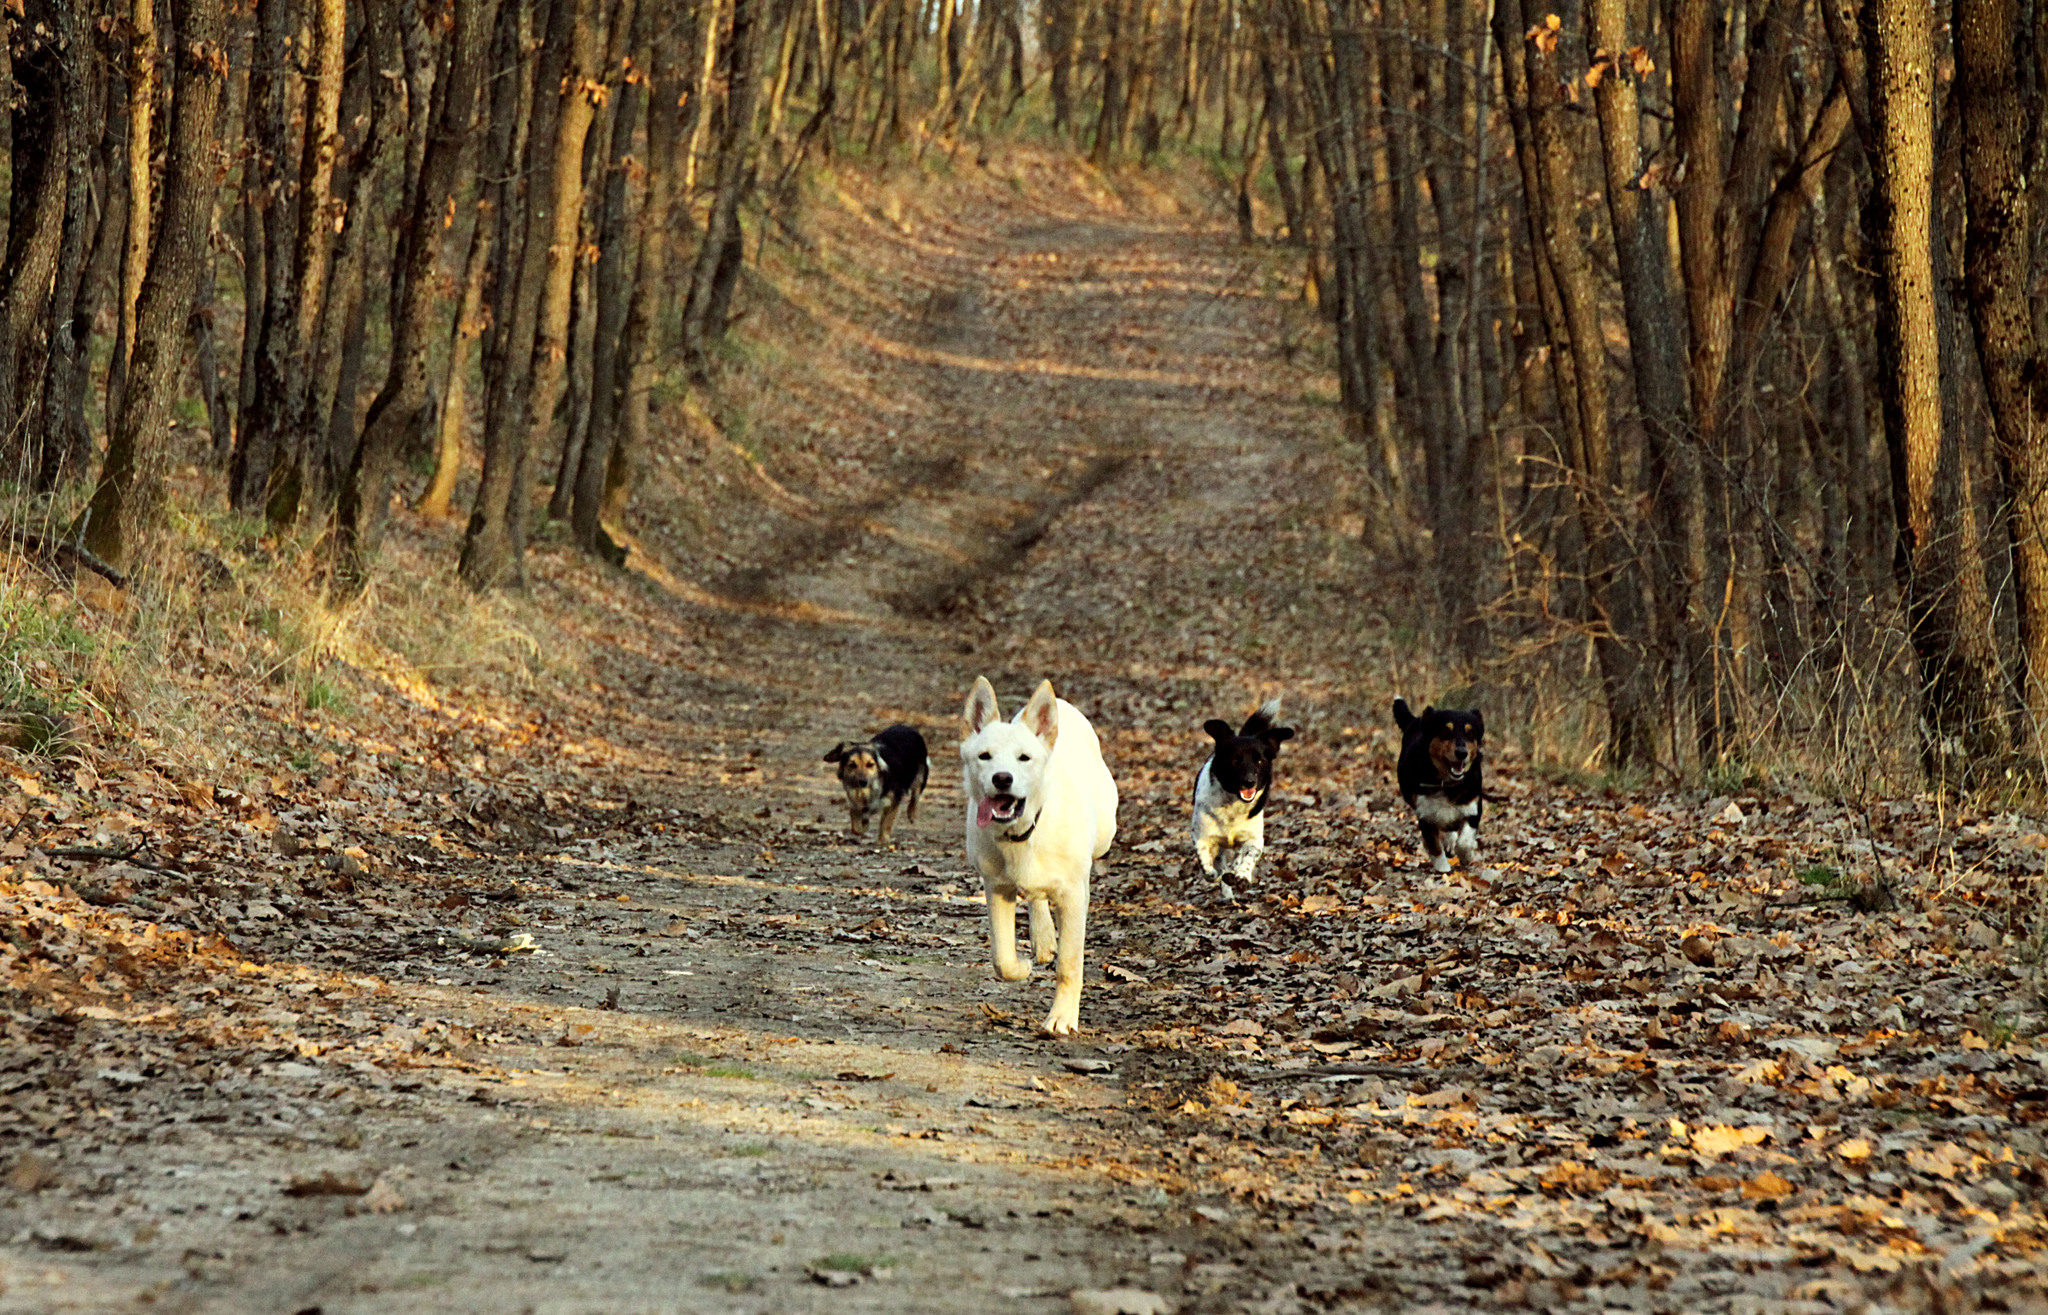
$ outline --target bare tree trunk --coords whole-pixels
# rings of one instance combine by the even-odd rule
[[[1070,131],[1073,125],[1071,81],[1075,42],[1078,34],[1077,13],[1081,0],[1046,0],[1043,11],[1045,20],[1044,55],[1048,69],[1048,80],[1053,112],[1052,126],[1055,132]]]
[[[724,328],[712,323],[721,263],[739,234],[738,208],[751,179],[747,158],[753,132],[756,81],[754,67],[761,0],[733,0],[733,24],[728,40],[728,91],[717,159],[716,186],[703,238],[698,252],[682,320],[682,352],[691,376],[701,383],[708,377],[707,343]]]
[[[1290,175],[1287,162],[1289,157],[1285,129],[1289,117],[1287,103],[1266,43],[1262,42],[1257,56],[1266,99],[1266,122],[1267,144],[1276,188],[1280,196],[1290,245],[1303,246],[1306,221],[1303,203]]]
[[[1670,261],[1664,226],[1640,183],[1645,165],[1640,139],[1641,115],[1637,92],[1638,62],[1628,52],[1640,49],[1630,38],[1627,0],[1590,0],[1587,38],[1591,67],[1599,71],[1594,97],[1601,133],[1607,197],[1621,279],[1634,387],[1644,423],[1652,524],[1647,527],[1652,588],[1673,697],[1703,698],[1702,680],[1709,680],[1706,623],[1697,593],[1705,568],[1705,527],[1697,453],[1691,444],[1693,419],[1688,403],[1677,313],[1669,282]]]
[[[1575,176],[1563,89],[1568,72],[1561,57],[1562,41],[1578,24],[1575,3],[1560,7],[1561,26],[1550,39],[1530,42],[1526,83],[1540,192],[1538,199],[1543,244],[1555,277],[1567,340],[1552,347],[1573,357],[1579,425],[1573,460],[1580,530],[1585,542],[1587,587],[1594,609],[1594,636],[1609,710],[1609,762],[1620,769],[1651,761],[1651,705],[1638,646],[1643,638],[1639,583],[1625,549],[1618,541],[1606,493],[1618,474],[1610,441],[1607,369],[1592,263],[1576,222],[1576,203],[1581,191]],[[1549,14],[1541,0],[1524,0],[1524,23],[1541,31]]]
[[[621,88],[616,101],[611,132],[611,159],[605,185],[598,238],[600,256],[593,272],[597,297],[596,329],[591,360],[592,393],[588,428],[575,466],[565,466],[557,491],[580,546],[589,551],[597,547],[594,534],[588,540],[572,520],[578,500],[589,501],[583,491],[586,470],[596,482],[594,491],[601,491],[602,474],[609,465],[629,370],[621,358],[633,284],[631,258],[636,244],[629,235],[626,156],[638,129],[640,112],[648,94],[642,84]],[[644,6],[634,14],[633,51],[645,51],[649,12]],[[650,190],[654,171],[668,171],[672,161],[658,153],[650,122],[649,150]],[[659,55],[647,61],[654,66]]]
[[[569,417],[547,510],[549,520],[566,520],[571,512],[576,474],[592,424],[599,419],[598,394],[610,391],[617,338],[625,315],[624,262],[627,253],[623,230],[627,171],[637,129],[638,87],[625,82],[638,24],[636,0],[617,0],[607,26],[608,40],[602,68],[606,86],[583,150],[585,177],[579,222],[583,249],[596,248],[596,262],[580,258],[576,265],[569,344]]]
[[[381,66],[396,53],[399,40],[389,6],[373,4],[365,8],[365,28],[355,74],[345,87],[344,119],[349,122],[368,121],[344,169],[338,169],[346,184],[340,231],[333,235],[331,271],[298,424],[311,451],[304,465],[317,493],[314,504],[323,515],[330,514],[359,439],[359,392],[366,345],[361,329],[365,322],[371,234],[387,230],[386,215],[378,206],[378,183],[405,127],[404,84],[381,74]]]
[[[136,305],[149,254],[151,207],[152,120],[159,86],[160,53],[156,32],[153,0],[131,0],[130,13],[129,86],[126,171],[129,203],[121,272],[117,337],[108,388],[108,415],[118,411],[136,334]]]
[[[294,63],[290,55],[298,34],[299,0],[259,0],[258,25],[248,113],[256,156],[252,161],[264,217],[264,308],[253,362],[255,374],[250,407],[242,416],[229,488],[230,505],[245,513],[267,511],[276,489],[273,483],[295,413],[290,397],[289,357],[297,321],[294,268],[298,183],[288,131],[292,118]]]
[[[1100,106],[1090,160],[1098,169],[1106,169],[1123,135],[1124,125],[1120,117],[1124,107],[1129,15],[1124,11],[1128,0],[1103,0],[1102,13],[1105,32],[1101,60]]]
[[[394,280],[401,279],[392,310],[392,349],[386,380],[372,405],[342,488],[338,505],[335,540],[340,573],[345,582],[360,582],[379,542],[390,499],[390,483],[400,443],[414,428],[427,397],[426,364],[429,338],[443,313],[435,297],[434,273],[445,231],[445,213],[466,187],[475,169],[478,108],[494,31],[497,0],[456,0],[444,64],[436,81],[432,112],[435,127],[426,144],[412,207],[403,219],[393,263]]]
[[[56,31],[68,21],[58,13],[70,0],[31,0],[15,30],[12,73],[24,106],[40,107],[40,113],[15,113],[11,135],[11,174],[4,264],[0,264],[0,432],[6,477],[21,484],[31,481],[41,464],[42,418],[37,414],[48,351],[47,318],[62,245],[70,177],[69,117],[56,109],[64,103],[65,53]]]
[[[559,87],[549,134],[535,133],[529,142],[529,158],[538,166],[529,200],[520,300],[532,305],[533,338],[524,403],[505,440],[487,442],[484,472],[459,563],[460,575],[471,588],[481,590],[521,580],[532,453],[542,446],[561,396],[582,187],[582,152],[594,112],[588,89],[596,74],[596,35],[588,18],[591,0],[559,0],[554,27],[562,34],[565,59],[558,79],[542,75],[536,83],[537,102],[552,87]]]
[[[486,201],[479,206],[464,274],[462,300],[452,340],[438,421],[435,472],[415,509],[423,516],[435,519],[446,518],[461,465],[462,438],[468,407],[468,380],[477,341],[482,336],[483,286],[492,251],[495,226],[492,206]]]
[[[142,541],[154,531],[162,515],[169,442],[166,422],[182,372],[182,334],[193,299],[215,197],[215,127],[225,79],[221,0],[173,0],[174,23],[179,39],[173,58],[175,78],[160,224],[138,301],[129,386],[110,434],[107,456],[89,508],[84,537],[88,548],[119,569],[133,564]]]
[[[1943,428],[1941,358],[1934,261],[1934,174],[1933,47],[1930,11],[1910,0],[1868,0],[1862,16],[1864,50],[1869,66],[1870,159],[1873,181],[1867,221],[1878,281],[1878,386],[1893,474],[1894,510],[1900,528],[1894,567],[1906,605],[1922,690],[1923,764],[1934,781],[1968,780],[1969,765],[1995,755],[2002,741],[1991,635],[1971,622],[1965,593],[1983,588],[1982,572],[1968,566],[1977,545],[1958,541],[1959,443]]]
[[[660,347],[658,325],[671,263],[678,166],[677,150],[686,136],[685,117],[699,101],[693,96],[685,107],[663,92],[672,77],[684,75],[683,54],[688,47],[686,36],[664,28],[657,32],[654,51],[656,92],[648,108],[649,181],[639,223],[640,255],[620,348],[619,364],[623,374],[617,436],[608,458],[600,467],[596,453],[587,450],[579,475],[572,525],[578,546],[618,562],[623,556],[605,533],[601,521],[622,524],[649,445],[652,395]]]
[[[2027,153],[2031,133],[2039,131],[2043,92],[2038,77],[2021,79],[2030,38],[2017,0],[1958,0],[1955,11],[1958,93],[1962,118],[1963,185],[1968,208],[1965,273],[1969,312],[1995,423],[2000,475],[2005,486],[2021,642],[2019,682],[2026,715],[2016,737],[2037,748],[2048,739],[2048,357],[2035,335],[2028,288],[2034,253]]]
[[[294,521],[311,494],[322,498],[330,487],[322,442],[330,407],[316,404],[312,374],[326,303],[335,227],[332,206],[335,169],[341,147],[340,114],[345,62],[346,0],[309,0],[313,32],[312,65],[305,97],[305,126],[299,156],[298,200],[293,248],[293,321],[283,357],[283,413],[287,425],[277,447],[285,466],[285,483],[269,512],[274,524]],[[346,322],[346,308],[336,319]]]
[[[64,217],[47,317],[47,365],[42,390],[38,462],[33,474],[38,489],[52,489],[60,478],[79,469],[90,446],[90,434],[81,435],[85,394],[90,386],[88,355],[92,327],[89,318],[81,322],[77,314],[89,273],[89,243],[96,221],[93,202],[94,165],[104,146],[104,63],[93,48],[86,6],[78,0],[65,0],[57,12],[62,81],[62,113],[67,123]]]

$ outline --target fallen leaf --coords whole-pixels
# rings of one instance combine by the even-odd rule
[[[1742,1183],[1742,1197],[1752,1200],[1780,1200],[1792,1194],[1797,1188],[1789,1181],[1771,1170],[1766,1170]]]
[[[379,1176],[363,1196],[361,1205],[375,1213],[383,1214],[404,1211],[407,1207],[406,1200],[387,1178]]]
[[[1727,1155],[1745,1147],[1758,1145],[1770,1136],[1770,1128],[1762,1126],[1735,1127],[1716,1124],[1693,1129],[1688,1142],[1700,1156],[1716,1158]]]

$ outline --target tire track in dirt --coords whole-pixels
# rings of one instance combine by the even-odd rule
[[[809,601],[839,611],[932,620],[953,611],[977,583],[1012,569],[1057,521],[1114,481],[1145,445],[1128,435],[1157,426],[1148,414],[1162,401],[1199,402],[1139,374],[1121,381],[1055,328],[1053,361],[1089,362],[1095,370],[1076,375],[1038,373],[1019,365],[1027,332],[1042,338],[1049,317],[1081,328],[1121,316],[1119,289],[1103,280],[1103,267],[1139,236],[1095,221],[1019,223],[987,236],[986,247],[962,254],[904,328],[906,338],[945,350],[944,361],[911,367],[909,382],[929,398],[937,419],[924,436],[937,450],[893,467],[886,491],[826,513],[822,526],[799,526],[781,538],[763,563],[729,573],[713,588],[742,601]],[[1167,333],[1177,337],[1216,312],[1213,300],[1183,310]],[[1018,294],[999,285],[1020,282],[1017,272],[1049,270]],[[896,532],[870,534],[879,522]]]

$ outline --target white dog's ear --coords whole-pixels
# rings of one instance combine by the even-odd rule
[[[1050,749],[1056,744],[1059,716],[1056,696],[1050,680],[1043,680],[1019,715],[1019,722],[1031,731]]]
[[[992,686],[985,677],[978,677],[963,709],[963,719],[966,736],[972,736],[999,717],[997,698]]]

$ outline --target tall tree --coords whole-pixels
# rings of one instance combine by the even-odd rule
[[[109,436],[107,453],[87,514],[83,540],[92,551],[117,568],[126,568],[162,518],[170,432],[166,422],[183,372],[184,331],[206,250],[206,237],[222,169],[215,128],[228,68],[221,0],[171,0],[176,39],[172,61],[175,73],[161,207],[147,271],[140,291],[128,388]]]
[[[1969,312],[1996,427],[1996,448],[2005,489],[2021,643],[2019,670],[2025,716],[2020,731],[2037,749],[2048,740],[2048,355],[2036,334],[2029,293],[2034,257],[2029,155],[2037,146],[2044,98],[2040,72],[2031,68],[2034,41],[2018,0],[1956,0],[1956,92],[1960,103],[1962,170],[1968,217],[1965,274]]]
[[[497,0],[455,0],[443,65],[435,80],[432,119],[410,207],[402,219],[394,265],[398,278],[391,315],[392,348],[386,378],[366,417],[364,431],[343,482],[337,510],[335,541],[338,567],[344,580],[361,581],[378,544],[388,509],[393,468],[402,438],[413,430],[426,399],[427,345],[444,313],[434,277],[444,237],[446,215],[475,172],[478,108],[496,19]],[[368,0],[374,4],[394,4],[396,0]]]
[[[752,141],[757,79],[755,69],[762,0],[732,0],[733,21],[726,43],[727,87],[711,208],[693,270],[682,318],[682,353],[692,376],[701,381],[706,377],[708,343],[724,331],[715,316],[721,271],[736,272],[741,245],[739,207],[752,179],[749,156]]]
[[[461,576],[473,589],[488,589],[521,578],[532,454],[543,446],[563,392],[567,334],[581,211],[584,143],[594,115],[593,90],[599,87],[596,30],[589,18],[593,0],[557,0],[565,57],[550,135],[534,134],[529,157],[542,166],[529,204],[525,259],[530,279],[522,279],[521,295],[532,302],[533,342],[521,414],[508,441],[487,446],[484,472],[458,566]],[[551,80],[543,76],[538,87],[544,93]]]
[[[1913,0],[1866,0],[1861,16],[1863,52],[1868,63],[1869,155],[1873,183],[1866,223],[1877,275],[1878,392],[1891,461],[1898,536],[1895,565],[1922,687],[1923,760],[1930,775],[1955,779],[1975,764],[1995,757],[2003,742],[1983,573],[1974,560],[1978,546],[1957,533],[1962,489],[1960,442],[1943,424],[1941,343],[1935,269],[1934,49],[1931,12]]]

